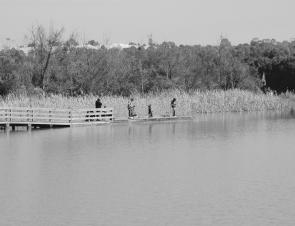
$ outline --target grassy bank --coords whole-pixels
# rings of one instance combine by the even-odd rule
[[[147,104],[151,104],[154,116],[162,116],[170,114],[170,102],[173,97],[177,99],[176,115],[187,116],[197,113],[230,112],[240,112],[244,111],[248,112],[259,111],[267,111],[272,110],[283,111],[291,108],[291,102],[290,97],[285,96],[279,96],[271,94],[259,94],[248,91],[238,90],[230,90],[224,91],[220,90],[203,92],[197,91],[189,94],[185,92],[177,90],[155,94],[151,94],[142,96],[138,94],[134,96],[136,107],[136,111],[139,116],[143,117],[147,115]],[[10,95],[4,98],[0,98],[0,106],[25,107],[65,108],[94,108],[94,104],[97,96],[91,95],[76,97],[67,97],[59,95],[43,96],[33,96],[35,97]],[[127,104],[128,98],[115,96],[104,96],[100,98],[105,106],[114,108],[115,117],[120,118],[127,118]]]

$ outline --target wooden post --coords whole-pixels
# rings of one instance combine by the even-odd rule
[[[30,121],[29,117],[30,118],[29,110],[27,110],[27,121]]]
[[[53,124],[51,123],[52,121],[51,116],[52,118],[52,113],[51,115],[52,111],[50,109],[49,112],[49,119],[50,125],[49,123],[49,128],[53,128]]]
[[[95,117],[96,115],[96,120],[94,121],[97,121],[101,120],[101,112],[100,108],[98,109],[96,109],[95,114],[96,112]]]
[[[51,119],[51,110],[49,110],[49,122],[53,121]]]
[[[7,122],[8,121],[7,114],[7,109],[4,110],[5,114],[5,121]]]
[[[72,114],[70,110],[69,112],[69,123],[71,123],[72,119]]]

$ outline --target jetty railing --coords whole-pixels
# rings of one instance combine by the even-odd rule
[[[90,124],[95,122],[106,121],[113,121],[113,108],[105,108],[83,109],[66,109],[44,108],[30,108],[2,107],[0,110],[0,122],[9,124],[13,123],[42,124],[73,124],[77,123],[77,124],[81,123],[85,124],[89,123]]]

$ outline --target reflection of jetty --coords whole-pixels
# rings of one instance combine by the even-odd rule
[[[113,120],[113,109],[109,108],[82,109],[62,109],[40,108],[12,108],[8,107],[6,108],[0,108],[0,126],[8,130],[9,130],[11,126],[13,131],[17,127],[26,127],[27,129],[36,128],[44,128],[63,127],[78,126],[91,125],[102,124],[107,123]]]

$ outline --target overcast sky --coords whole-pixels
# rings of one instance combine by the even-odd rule
[[[179,44],[217,44],[221,35],[228,38],[233,44],[248,42],[254,37],[263,38],[274,38],[278,40],[289,40],[295,37],[295,15],[294,10],[295,0],[168,0],[0,0],[0,40],[10,38],[22,42],[25,35],[35,23],[41,24],[48,28],[52,24],[56,27],[64,26],[67,33],[74,32],[78,33],[81,39],[87,40],[94,39],[100,41],[107,39],[111,42],[126,43],[133,41],[142,43],[147,41],[148,34],[152,34],[155,41],[160,42],[166,40],[173,41]]]

